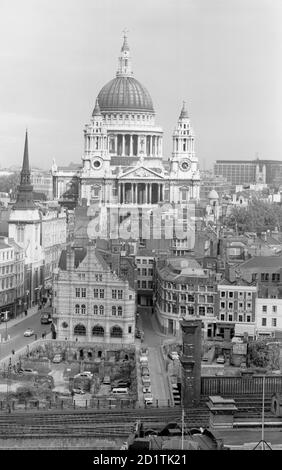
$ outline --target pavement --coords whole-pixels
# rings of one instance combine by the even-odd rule
[[[0,325],[0,334],[3,334],[3,331],[6,331],[6,328],[9,329],[12,327],[21,323],[28,318],[32,317],[34,315],[38,312],[38,305],[27,310],[27,315],[25,316],[24,312],[17,317],[17,318],[9,320],[8,322],[1,322]]]

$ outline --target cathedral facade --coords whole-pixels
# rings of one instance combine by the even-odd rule
[[[163,130],[156,123],[153,102],[147,89],[133,76],[130,53],[127,38],[125,35],[118,62],[118,69],[115,77],[102,88],[98,95],[90,121],[84,128],[84,151],[81,164],[67,167],[59,167],[53,161],[52,170],[54,198],[63,203],[70,197],[75,197],[76,203],[97,204],[108,207],[151,207],[167,202],[184,205],[199,199],[200,173],[194,147],[194,135],[184,102],[173,136],[173,150],[170,158],[166,159],[163,154]]]

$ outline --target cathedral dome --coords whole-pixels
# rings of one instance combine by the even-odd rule
[[[149,93],[145,87],[141,83],[131,76],[126,76],[118,76],[106,84],[101,90],[98,96],[98,100],[101,112],[103,113],[110,112],[127,112],[154,113],[153,103]]]

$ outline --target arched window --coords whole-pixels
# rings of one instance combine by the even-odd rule
[[[92,335],[94,336],[98,336],[103,337],[104,335],[104,329],[103,327],[99,325],[95,325],[92,330]]]
[[[123,336],[123,332],[121,328],[119,326],[115,326],[111,328],[110,336],[113,337],[117,337],[121,338]]]
[[[100,315],[104,315],[104,306],[102,305],[101,304],[99,308],[100,314]]]
[[[116,306],[112,306],[112,315],[115,316],[116,316]]]
[[[118,316],[122,316],[122,307],[120,306],[118,306]]]
[[[98,306],[96,305],[94,305],[94,314],[97,315],[98,313]]]
[[[74,327],[74,335],[86,336],[86,329],[84,325],[80,324],[79,324]]]
[[[81,314],[86,314],[86,307],[83,303],[81,306]]]
[[[80,313],[80,306],[81,305],[77,304],[75,306],[75,313],[78,314]]]

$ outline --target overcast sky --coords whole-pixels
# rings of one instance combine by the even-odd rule
[[[29,130],[30,164],[49,169],[54,158],[59,165],[80,161],[83,151],[83,128],[90,118],[96,97],[102,87],[115,76],[124,27],[129,30],[128,38],[133,64],[134,76],[150,91],[157,116],[157,122],[165,130],[164,154],[167,159],[171,151],[171,135],[182,107],[182,100],[186,100],[190,117],[196,136],[196,151],[202,168],[209,168],[216,159],[254,159],[257,153],[260,158],[280,159],[282,146],[282,27],[282,0],[12,0],[0,0],[0,168],[22,163],[25,127]]]

